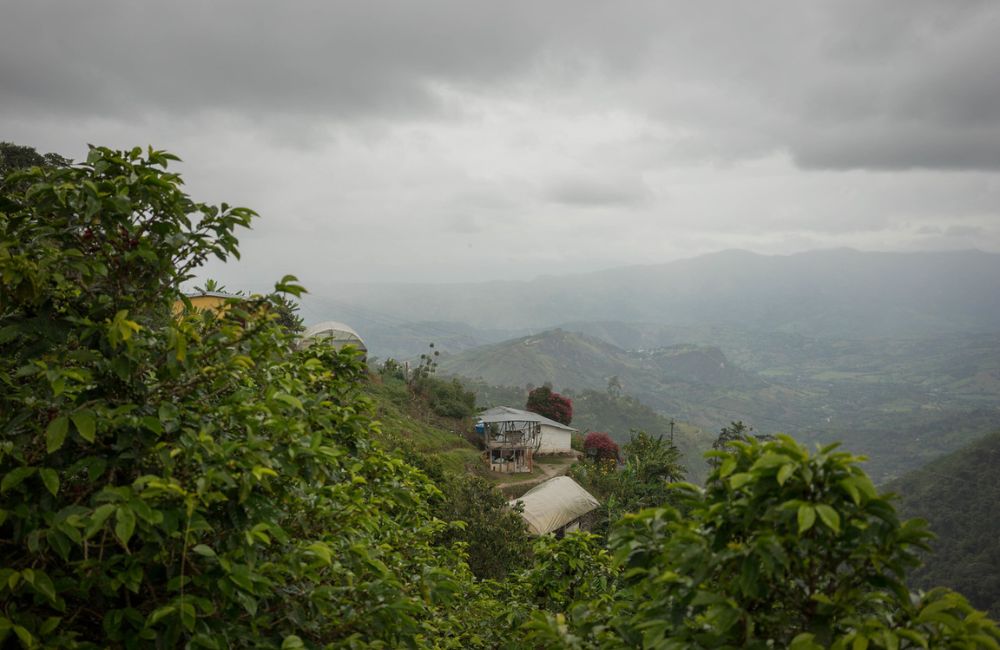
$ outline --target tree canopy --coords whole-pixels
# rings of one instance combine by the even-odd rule
[[[528,395],[526,405],[526,410],[542,415],[562,424],[569,425],[573,416],[572,403],[571,399],[552,391],[551,387],[546,385],[531,390]]]

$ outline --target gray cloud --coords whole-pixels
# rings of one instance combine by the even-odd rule
[[[1000,251],[1000,179],[1000,38],[1000,4],[975,0],[927,0],[689,3],[640,0],[628,4],[571,0],[472,3],[465,0],[371,3],[325,0],[140,3],[124,0],[0,2],[0,138],[80,157],[86,142],[126,146],[149,143],[179,152],[192,196],[250,205],[265,216],[244,241],[247,263],[217,272],[254,282],[291,272],[320,280],[330,275],[390,279],[521,277],[631,263],[650,263],[733,246],[774,253],[833,246],[902,250],[967,244]]]

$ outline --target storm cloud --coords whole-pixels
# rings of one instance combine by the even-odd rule
[[[247,263],[212,272],[242,284],[260,283],[289,271],[312,280],[351,274],[357,280],[521,277],[665,260],[734,246],[772,253],[838,246],[892,250],[976,247],[1000,251],[1000,67],[1000,4],[976,1],[682,3],[530,2],[476,3],[457,0],[418,2],[134,2],[103,0],[85,3],[0,1],[0,138],[80,157],[87,142],[123,146],[150,143],[179,152],[192,195],[252,205],[266,217],[244,240]]]

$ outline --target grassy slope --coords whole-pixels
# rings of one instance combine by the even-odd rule
[[[481,463],[479,450],[465,438],[464,434],[472,426],[469,421],[439,417],[432,413],[425,402],[411,396],[404,382],[390,378],[385,380],[374,375],[367,388],[368,393],[375,403],[377,420],[381,423],[383,440],[392,447],[404,441],[412,446],[416,451],[436,457],[447,472],[460,473],[476,467]]]
[[[934,552],[926,558],[926,565],[913,574],[914,585],[924,588],[941,585],[951,587],[966,595],[978,607],[989,610],[993,616],[1000,615],[1000,511],[1000,432],[996,432],[904,476],[888,485],[888,489],[900,495],[899,509],[904,517],[922,517],[929,521],[931,530],[938,536],[932,543]]]

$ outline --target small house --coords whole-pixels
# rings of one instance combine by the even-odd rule
[[[585,517],[600,506],[599,501],[572,479],[566,476],[557,476],[536,486],[520,497],[509,502],[512,507],[519,503],[523,504],[522,516],[528,525],[529,532],[535,535],[555,534],[558,538],[567,532],[580,529]]]
[[[571,440],[575,429],[533,412],[504,406],[499,406],[487,410],[480,414],[480,421],[487,425],[492,424],[505,424],[510,429],[510,423],[517,423],[517,428],[524,429],[528,427],[520,425],[531,423],[537,430],[536,446],[532,451],[537,454],[572,453]]]

